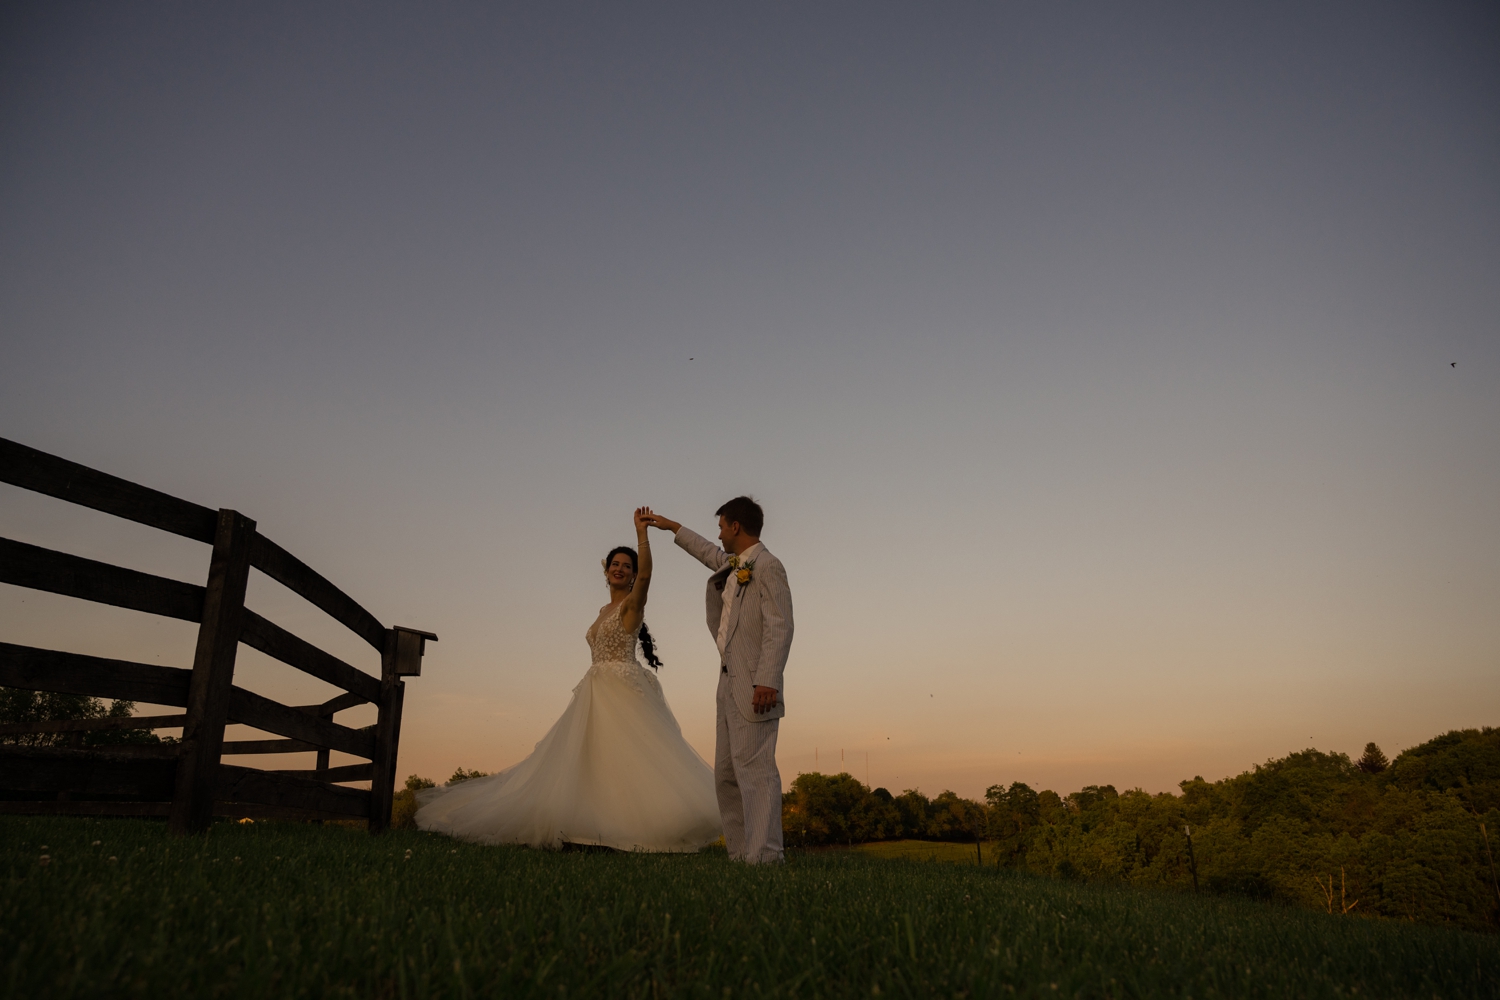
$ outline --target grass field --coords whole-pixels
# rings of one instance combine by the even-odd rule
[[[978,865],[978,855],[974,844],[905,840],[878,842],[855,845],[846,850],[866,856],[890,860],[934,862],[968,865]],[[990,844],[985,844],[984,849],[984,860],[986,864],[994,864],[996,856]]]
[[[923,864],[840,852],[795,855],[784,869],[758,869],[732,864],[721,854],[666,856],[552,852],[470,846],[427,834],[396,832],[377,839],[352,829],[293,824],[217,825],[204,839],[172,840],[162,824],[144,821],[0,818],[3,876],[0,904],[0,990],[12,997],[479,997],[486,996],[791,997],[1494,997],[1500,994],[1500,939],[1389,922],[1336,917],[1231,899],[1204,899],[1072,885],[968,866]]]

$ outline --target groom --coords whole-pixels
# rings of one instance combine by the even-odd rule
[[[715,765],[716,790],[729,856],[753,864],[782,862],[781,781],[774,756],[780,719],[785,713],[781,692],[793,632],[792,602],[784,566],[760,542],[764,511],[753,499],[741,495],[718,508],[720,548],[678,522],[654,514],[648,523],[674,533],[676,544],[705,564],[712,572],[707,585],[707,623],[718,647],[721,669],[718,687]]]

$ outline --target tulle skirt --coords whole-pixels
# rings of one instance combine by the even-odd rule
[[[654,674],[635,663],[594,664],[576,688],[566,710],[526,759],[497,774],[418,792],[417,827],[478,843],[559,847],[564,842],[652,852],[693,852],[715,841],[722,833],[711,768],[684,739]]]

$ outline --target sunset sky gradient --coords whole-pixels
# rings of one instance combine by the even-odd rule
[[[494,770],[521,759],[560,713],[589,662],[583,634],[606,596],[598,559],[631,536],[630,509],[644,503],[707,534],[724,499],[751,491],[768,511],[764,541],[788,566],[797,619],[779,756],[784,775],[845,769],[880,786],[973,794],[1016,779],[1066,792],[1094,782],[1162,791],[1195,774],[1214,779],[1308,746],[1357,754],[1370,739],[1394,753],[1448,729],[1500,723],[1500,12],[1484,3],[619,5],[31,3],[0,10],[0,435],[209,506],[237,508],[384,620],[440,634],[408,692],[400,770],[443,779],[458,765]],[[187,667],[193,627],[0,585],[0,639]],[[660,537],[649,619],[665,663],[661,682],[690,742],[710,757],[716,656],[703,620],[703,569]],[[0,485],[0,535],[201,583],[207,547]],[[300,600],[257,576],[250,606],[371,671],[371,650]],[[295,703],[322,700],[330,688],[242,647],[237,683]]]

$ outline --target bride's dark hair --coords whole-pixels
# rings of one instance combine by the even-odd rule
[[[646,661],[654,669],[658,669],[664,664],[657,656],[655,650],[655,641],[643,620],[638,635]],[[610,551],[603,562],[606,568],[610,565],[616,555],[625,554],[629,556],[632,565],[632,569],[638,572],[638,555],[635,549],[625,546],[617,546]]]

